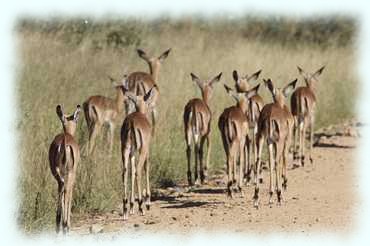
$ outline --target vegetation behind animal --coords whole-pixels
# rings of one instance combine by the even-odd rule
[[[241,75],[250,74],[262,69],[259,81],[263,78],[270,78],[279,86],[298,78],[298,86],[304,83],[296,69],[297,64],[309,70],[326,65],[318,86],[316,128],[338,123],[354,116],[358,83],[354,71],[356,65],[354,41],[355,35],[355,24],[352,19],[334,18],[312,20],[264,19],[247,17],[233,20],[221,19],[208,20],[186,18],[178,20],[159,19],[150,23],[139,20],[112,20],[101,22],[90,20],[86,23],[83,19],[65,20],[61,19],[41,20],[26,19],[19,22],[16,30],[18,45],[18,60],[16,89],[19,111],[16,127],[19,133],[18,163],[20,172],[18,178],[19,212],[18,217],[20,228],[26,232],[53,229],[57,191],[57,184],[50,173],[47,152],[53,137],[62,130],[55,114],[55,106],[61,103],[68,112],[93,94],[115,97],[115,91],[107,76],[121,78],[124,72],[148,71],[147,65],[137,56],[136,48],[141,48],[151,54],[158,54],[169,47],[173,50],[162,67],[158,83],[161,94],[158,107],[159,116],[155,136],[151,144],[151,174],[153,186],[169,186],[186,180],[186,160],[182,113],[186,102],[195,96],[200,97],[197,87],[191,80],[190,71],[204,78],[209,78],[223,71],[221,82],[233,86],[232,71],[236,69]],[[122,164],[119,140],[119,133],[122,116],[115,133],[112,158],[108,158],[108,147],[100,136],[95,153],[91,156],[82,158],[78,168],[73,203],[73,214],[109,211],[122,201]],[[217,125],[217,119],[224,108],[235,103],[224,91],[222,84],[217,84],[210,102],[213,113],[211,137],[212,147],[210,166],[210,174],[216,170],[224,169],[224,153]],[[84,146],[88,139],[86,122],[80,120],[76,137],[80,145]],[[266,103],[271,102],[271,96],[265,88],[261,86],[260,91]]]

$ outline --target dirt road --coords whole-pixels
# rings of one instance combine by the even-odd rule
[[[110,213],[83,216],[73,223],[72,233],[82,234],[97,233],[101,232],[105,233],[146,232],[159,232],[168,231],[182,234],[190,232],[209,231],[251,232],[255,233],[278,232],[291,232],[308,233],[321,231],[336,232],[350,231],[354,222],[354,211],[358,205],[355,156],[356,152],[357,132],[356,124],[352,123],[349,129],[347,126],[333,127],[316,133],[317,140],[314,150],[314,165],[307,163],[304,168],[288,168],[288,190],[283,194],[285,200],[280,207],[275,204],[270,207],[268,203],[268,172],[264,171],[265,182],[261,186],[261,204],[257,211],[253,206],[253,186],[245,187],[246,197],[240,198],[237,194],[235,199],[227,199],[225,192],[225,185],[221,175],[213,177],[208,186],[190,189],[180,185],[169,189],[154,191],[154,201],[150,211],[146,211],[146,216],[130,215],[127,222],[123,222],[120,212],[120,207]]]

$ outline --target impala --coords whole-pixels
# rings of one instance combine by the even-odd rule
[[[108,125],[109,129],[107,138],[109,143],[109,153],[112,153],[113,143],[114,131],[117,121],[123,110],[123,106],[125,99],[124,93],[125,93],[123,85],[115,82],[113,78],[109,77],[116,91],[116,98],[114,99],[99,95],[92,96],[87,99],[83,104],[83,108],[86,121],[88,129],[89,137],[87,151],[88,155],[92,153],[95,147],[96,138],[104,124]],[[124,82],[126,77],[124,77],[123,82]]]
[[[59,233],[62,224],[63,233],[67,233],[69,231],[71,224],[70,220],[71,214],[72,193],[76,175],[77,166],[80,159],[80,152],[78,143],[74,139],[75,134],[80,111],[80,105],[78,105],[76,110],[71,116],[66,116],[63,112],[62,108],[59,104],[56,108],[56,112],[63,126],[63,133],[57,135],[51,144],[49,150],[49,160],[51,172],[58,184],[58,198],[56,216],[56,232]]]
[[[250,179],[251,175],[251,168],[250,147],[251,145],[253,149],[252,153],[253,151],[254,156],[253,163],[256,163],[256,158],[257,154],[256,149],[256,144],[257,124],[260,113],[264,104],[263,100],[261,96],[255,93],[249,100],[247,107],[247,113],[246,111],[249,127],[252,131],[252,136],[247,138],[247,142],[245,150],[245,156],[248,156],[248,165],[245,166],[244,177],[248,183]],[[233,70],[233,78],[235,82],[235,88],[237,93],[242,93],[246,92],[251,89],[251,83],[257,80],[262,70],[257,71],[250,76],[246,75],[242,77],[239,76],[236,70]]]
[[[197,84],[200,89],[202,94],[202,98],[195,98],[190,100],[185,107],[183,116],[186,146],[186,151],[188,167],[187,176],[189,186],[193,185],[191,169],[191,148],[192,142],[194,142],[195,162],[194,172],[195,184],[199,184],[199,175],[200,177],[200,183],[203,184],[206,180],[211,148],[210,135],[211,128],[210,127],[212,115],[209,105],[209,101],[212,93],[214,84],[220,80],[222,73],[221,73],[209,81],[203,81],[191,72],[191,79]],[[203,149],[205,141],[207,141],[207,154],[206,165],[203,167]],[[199,172],[198,169],[198,161],[199,163]]]
[[[239,181],[237,188],[243,197],[242,187],[243,175],[243,168],[246,164],[245,150],[246,140],[248,136],[249,125],[247,116],[249,99],[257,93],[259,85],[248,91],[243,93],[236,93],[226,85],[224,86],[228,94],[236,100],[236,105],[226,108],[219,118],[218,125],[222,138],[222,140],[226,156],[226,166],[228,179],[227,186],[228,196],[232,197],[232,184],[236,185],[237,168],[236,165],[237,158],[239,155]]]
[[[147,117],[147,113],[150,106],[151,106],[154,94],[154,88],[152,88],[143,96],[138,96],[130,92],[126,92],[127,97],[135,107],[136,111],[127,115],[122,125],[121,132],[121,146],[123,166],[123,171],[122,175],[123,183],[123,219],[128,220],[128,205],[127,192],[128,170],[131,169],[131,185],[130,208],[130,214],[134,214],[135,188],[137,188],[138,196],[138,209],[140,215],[144,215],[144,211],[142,207],[143,202],[142,189],[142,173],[144,168],[146,179],[146,189],[144,192],[145,201],[147,209],[150,210],[150,198],[151,194],[150,191],[149,170],[150,166],[149,159],[149,146],[151,138],[151,125]]]
[[[326,66],[323,66],[313,74],[309,74],[303,71],[303,69],[297,66],[299,73],[303,76],[306,86],[298,87],[292,95],[291,100],[291,108],[294,119],[295,124],[294,131],[294,148],[293,152],[294,160],[301,159],[301,165],[304,166],[305,156],[305,139],[306,129],[308,125],[310,128],[309,157],[311,164],[313,163],[312,153],[313,141],[314,122],[314,118],[316,103],[316,95],[315,97],[316,84],[318,81],[318,77],[322,72]],[[297,132],[299,129],[299,145],[298,154],[296,149],[297,139]]]
[[[262,149],[264,140],[266,140],[268,146],[270,175],[269,204],[272,204],[272,198],[274,190],[274,182],[273,175],[275,171],[275,180],[278,203],[280,206],[282,198],[282,194],[280,180],[281,175],[283,178],[283,187],[286,188],[287,176],[286,172],[288,148],[290,144],[291,132],[293,121],[292,115],[285,103],[285,99],[295,87],[297,79],[287,85],[282,89],[276,88],[270,79],[264,81],[265,84],[271,92],[273,99],[273,103],[267,104],[262,109],[258,123],[258,130],[256,138],[257,150],[257,161],[255,165],[255,178],[254,183],[255,183],[254,206],[258,208],[259,199],[258,195],[259,191],[259,182],[257,182],[260,174],[259,169],[260,169]],[[283,166],[281,166],[281,162],[283,162]]]
[[[142,72],[134,72],[128,75],[127,82],[128,91],[137,95],[144,95],[150,90],[148,89],[153,89],[153,93],[151,110],[152,122],[152,134],[154,134],[155,127],[157,115],[156,106],[159,96],[159,88],[157,84],[158,80],[159,74],[160,69],[163,62],[168,56],[171,50],[170,48],[164,52],[158,57],[149,57],[142,49],[136,49],[139,56],[148,63],[149,67],[150,73]],[[131,113],[131,108],[130,110],[129,105],[127,102],[126,107],[126,114]]]

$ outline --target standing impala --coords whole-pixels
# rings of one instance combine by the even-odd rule
[[[254,156],[253,163],[256,163],[257,153],[256,148],[256,144],[257,124],[260,113],[264,104],[263,100],[261,96],[256,94],[250,98],[247,106],[247,110],[246,114],[248,119],[249,127],[252,131],[252,137],[247,139],[248,143],[246,145],[245,152],[245,156],[248,156],[248,165],[245,166],[244,177],[248,183],[251,175],[251,169],[250,146],[253,148],[253,152]],[[249,76],[245,75],[246,76],[240,78],[236,70],[233,71],[233,76],[235,83],[235,88],[238,93],[244,93],[251,89],[250,83],[257,80],[262,70],[256,72]],[[252,144],[250,145],[250,139]]]
[[[122,85],[115,82],[113,78],[110,79],[115,88],[116,92],[116,98],[114,99],[106,97],[99,95],[92,96],[87,99],[83,104],[83,108],[86,121],[88,128],[89,136],[87,153],[91,154],[94,149],[95,145],[96,138],[100,131],[103,125],[106,124],[109,126],[108,136],[109,146],[109,152],[112,152],[114,132],[116,121],[119,117],[123,110],[124,98],[124,89]],[[125,76],[123,80],[127,79]]]
[[[142,178],[142,171],[144,167],[146,178],[146,189],[144,193],[146,206],[149,211],[150,205],[150,193],[149,170],[150,166],[149,161],[149,146],[151,138],[151,125],[147,117],[147,113],[149,106],[151,106],[154,94],[154,88],[152,88],[143,96],[138,96],[127,91],[126,95],[136,108],[136,112],[131,113],[125,117],[121,130],[121,146],[123,166],[123,171],[122,175],[123,183],[123,219],[128,220],[128,203],[127,192],[128,170],[130,167],[131,173],[131,185],[130,208],[130,214],[134,214],[134,206],[135,196],[134,192],[136,187],[138,194],[138,208],[140,215],[144,215],[144,211],[142,207],[143,202],[142,191],[142,186],[141,182]]]
[[[154,134],[155,127],[156,121],[157,116],[156,105],[159,95],[159,89],[157,84],[161,65],[170,53],[171,49],[169,49],[164,52],[158,57],[149,57],[142,49],[137,49],[138,55],[147,62],[149,66],[150,74],[143,72],[134,72],[130,74],[127,79],[128,90],[133,93],[137,95],[145,95],[149,90],[153,88],[153,94],[151,111],[152,119],[152,133]],[[126,114],[130,113],[129,104],[126,104]]]
[[[255,183],[254,206],[258,208],[259,199],[258,195],[259,191],[259,187],[258,176],[260,175],[259,168],[260,170],[262,149],[264,140],[267,142],[269,154],[269,161],[270,177],[269,204],[272,204],[272,198],[274,190],[274,183],[273,174],[275,171],[275,181],[277,194],[278,204],[281,204],[282,194],[280,179],[281,175],[283,178],[283,187],[286,187],[287,178],[286,173],[288,148],[289,149],[293,119],[289,110],[285,103],[286,98],[295,87],[297,79],[287,85],[282,89],[276,88],[270,79],[263,81],[270,91],[273,97],[273,103],[267,104],[264,106],[261,112],[258,123],[258,130],[256,138],[257,148],[257,161],[255,165],[255,178],[254,183]],[[283,166],[281,166],[281,161],[283,162]]]
[[[315,94],[316,84],[318,81],[318,77],[322,72],[326,66],[323,66],[313,74],[309,74],[303,71],[303,69],[297,66],[299,73],[303,76],[306,86],[298,87],[292,95],[291,100],[291,108],[294,119],[295,124],[294,129],[294,150],[293,155],[295,160],[301,158],[301,165],[304,166],[305,156],[305,141],[306,127],[309,126],[310,128],[309,157],[311,163],[313,163],[312,153],[313,141],[314,122],[314,118],[316,103],[316,98]],[[296,147],[297,137],[297,133],[299,127],[299,145],[298,154]]]
[[[202,81],[195,75],[191,72],[191,78],[200,88],[202,95],[202,99],[198,98],[191,99],[185,106],[183,115],[185,136],[186,146],[187,146],[186,151],[188,167],[187,176],[189,186],[193,185],[191,170],[191,147],[192,141],[194,142],[195,162],[194,174],[195,184],[199,184],[199,177],[200,175],[200,181],[202,185],[207,177],[207,171],[209,164],[211,146],[210,141],[210,127],[212,115],[209,105],[209,101],[213,90],[213,85],[220,80],[222,73],[221,73],[214,78],[208,81]],[[205,141],[207,141],[207,154],[206,165],[203,167],[203,149]],[[198,177],[198,161],[199,165],[199,175]]]
[[[237,170],[236,163],[238,155],[239,157],[239,181],[237,188],[243,196],[242,188],[243,176],[243,166],[246,166],[245,145],[250,143],[246,143],[246,139],[248,138],[248,133],[249,127],[247,115],[248,109],[248,105],[250,98],[257,94],[259,86],[258,85],[249,91],[242,93],[235,93],[232,89],[225,85],[226,92],[235,99],[237,104],[225,109],[219,118],[218,125],[222,138],[222,140],[226,156],[226,163],[228,179],[227,186],[228,196],[232,197],[232,184],[236,185],[236,178]]]
[[[49,148],[49,159],[51,172],[58,184],[58,197],[56,217],[56,232],[60,232],[60,227],[62,224],[63,233],[67,233],[69,231],[71,224],[70,219],[73,188],[75,180],[77,167],[80,157],[80,152],[78,143],[74,139],[75,134],[80,111],[80,105],[78,105],[76,110],[71,116],[66,116],[63,112],[62,108],[59,104],[56,108],[56,112],[63,126],[63,132],[55,137]]]

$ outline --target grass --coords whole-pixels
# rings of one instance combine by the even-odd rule
[[[353,71],[356,65],[353,45],[328,45],[324,48],[318,44],[301,41],[286,43],[267,41],[246,37],[237,31],[214,32],[195,23],[186,24],[186,28],[179,28],[174,24],[163,24],[160,29],[136,21],[140,41],[119,48],[107,47],[95,48],[92,34],[82,39],[78,43],[68,42],[57,33],[50,34],[25,28],[17,32],[19,55],[18,79],[16,87],[20,111],[16,124],[20,134],[19,145],[19,209],[18,219],[20,227],[27,232],[32,231],[51,230],[54,225],[57,185],[49,170],[48,155],[48,148],[55,135],[63,130],[55,112],[56,104],[63,104],[66,112],[70,112],[90,96],[98,94],[111,97],[115,97],[115,92],[107,77],[109,75],[118,78],[126,71],[149,71],[146,63],[137,56],[135,49],[138,44],[149,54],[158,55],[169,47],[173,49],[161,69],[158,83],[161,93],[159,104],[159,120],[156,135],[151,144],[151,174],[153,187],[178,182],[186,178],[186,160],[182,118],[183,107],[189,99],[200,96],[197,86],[190,79],[190,71],[202,78],[211,78],[223,71],[222,83],[233,84],[231,73],[234,69],[243,74],[250,74],[262,68],[261,78],[270,78],[281,86],[299,77],[299,86],[304,84],[296,69],[297,64],[308,71],[313,71],[326,64],[318,86],[318,108],[316,118],[316,128],[340,122],[355,115],[357,79]],[[74,192],[73,209],[74,214],[96,211],[108,211],[115,208],[121,201],[121,166],[119,132],[123,116],[117,124],[113,155],[109,159],[102,136],[98,140],[96,152],[93,157],[83,157],[79,164],[76,184]],[[213,112],[212,134],[211,172],[224,167],[224,154],[217,126],[217,118],[225,107],[235,103],[225,92],[221,83],[216,85],[210,105]],[[87,141],[86,124],[82,115],[78,126],[77,139],[82,147]],[[271,97],[263,86],[260,91],[266,102],[271,102]]]

